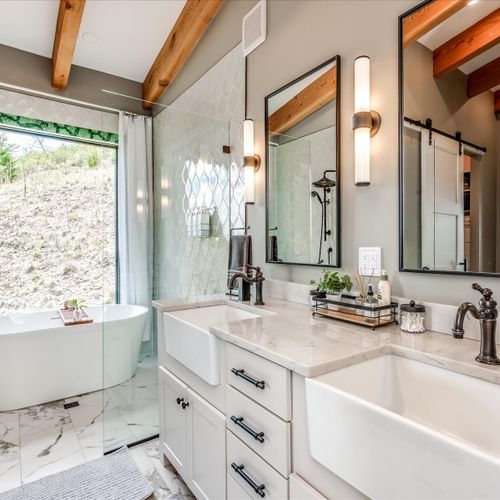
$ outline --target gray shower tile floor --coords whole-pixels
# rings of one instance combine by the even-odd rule
[[[102,456],[104,451],[159,434],[157,393],[158,395],[157,360],[153,357],[146,357],[139,364],[134,377],[125,383],[105,390],[9,412],[0,412],[0,492],[4,491]],[[158,442],[152,441],[131,449],[132,454],[148,480],[156,485],[155,498],[162,499],[180,498],[190,493],[171,467],[164,468],[161,463],[158,452]],[[65,410],[64,404],[78,400],[79,406]]]

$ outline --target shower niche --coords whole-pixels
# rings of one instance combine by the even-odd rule
[[[266,262],[271,263],[340,267],[340,153],[339,149],[340,111],[340,56],[335,56],[269,95],[265,99],[266,149]]]

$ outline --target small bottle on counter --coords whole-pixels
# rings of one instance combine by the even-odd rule
[[[387,271],[382,270],[380,279],[377,288],[377,295],[378,305],[385,306],[391,304],[391,287],[388,278]]]
[[[377,311],[374,310],[378,305],[378,299],[374,296],[373,285],[368,283],[367,290],[367,296],[364,302],[364,306],[367,307],[373,308],[373,310],[366,310],[364,312],[365,316],[369,322],[375,322],[377,315]]]

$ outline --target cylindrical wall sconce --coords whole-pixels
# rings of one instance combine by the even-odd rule
[[[378,112],[371,110],[370,87],[370,58],[366,56],[358,56],[354,62],[354,92],[355,96],[353,121],[354,139],[355,186],[366,186],[370,184],[370,140],[379,130],[381,119]]]
[[[245,196],[245,203],[255,203],[255,173],[260,169],[261,160],[259,155],[255,154],[254,131],[254,122],[250,119],[245,119],[243,123],[243,134],[244,164],[243,162],[244,170]]]

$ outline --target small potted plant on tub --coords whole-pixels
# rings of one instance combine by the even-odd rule
[[[73,321],[77,322],[81,320],[82,316],[83,309],[86,305],[86,304],[83,300],[79,299],[73,299],[67,302],[67,308],[72,311],[73,311]]]

